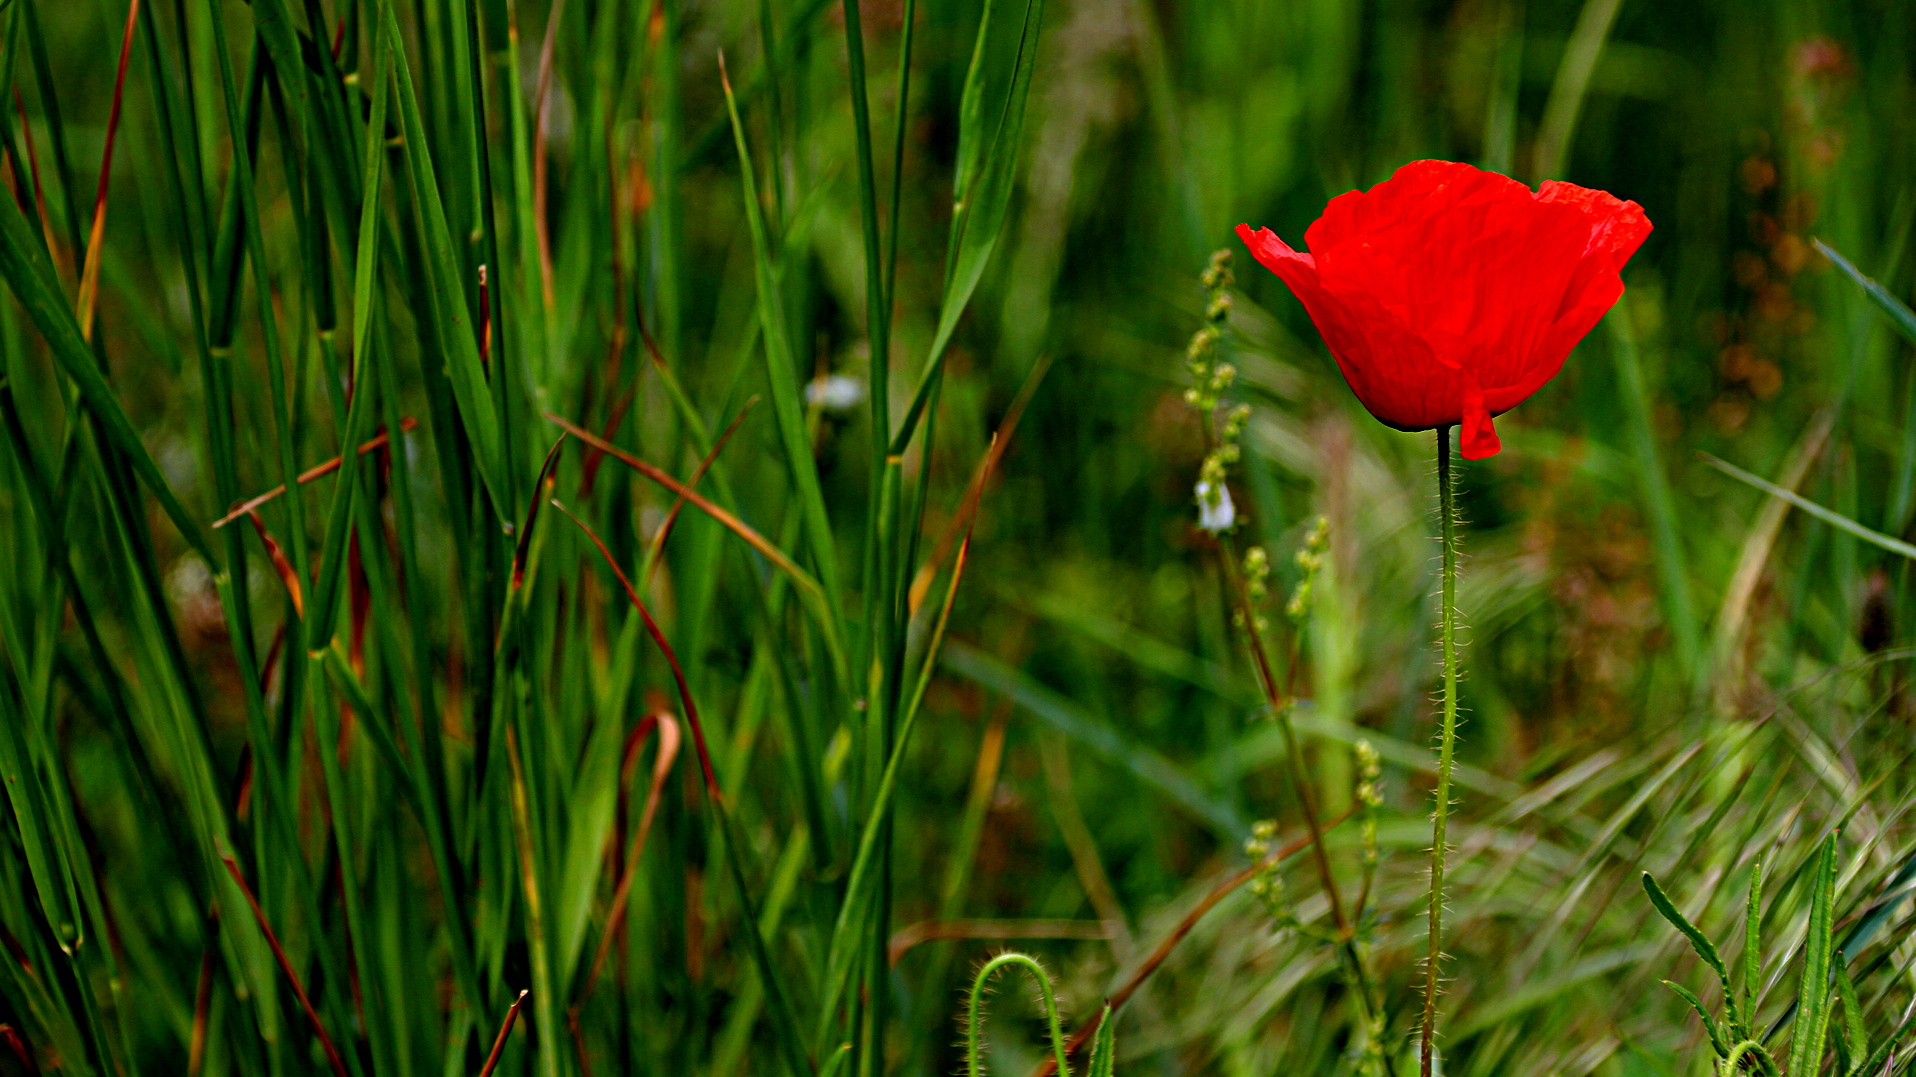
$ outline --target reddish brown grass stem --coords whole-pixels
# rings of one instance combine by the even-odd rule
[[[90,341],[92,337],[101,259],[101,249],[107,210],[110,173],[118,125],[122,109],[124,84],[137,22],[140,0],[130,0],[107,125],[93,218],[84,265],[79,286],[79,315],[83,336]]]
[[[287,488],[284,483],[265,493],[241,503],[209,526],[214,529],[219,529],[252,512],[284,494]],[[305,485],[337,470],[342,465],[343,457],[337,456],[313,467],[297,476],[297,484]],[[389,435],[386,431],[359,445],[359,455],[365,455],[389,443]],[[401,432],[410,432],[418,427],[418,422],[414,417],[406,416],[401,419]]]
[[[325,1029],[301,981],[297,975],[238,866],[231,856],[222,853],[221,858],[236,884],[245,898],[276,959],[289,982],[320,1043],[336,1077],[348,1077],[347,1070],[331,1038]]]
[[[490,1077],[500,1057],[518,1014],[530,991],[522,990],[509,1008],[500,1028],[486,1062],[480,1072],[479,1077]]]

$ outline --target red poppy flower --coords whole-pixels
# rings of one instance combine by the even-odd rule
[[[1495,454],[1502,447],[1490,419],[1522,402],[1557,374],[1570,351],[1622,295],[1621,268],[1652,229],[1640,206],[1603,192],[1551,180],[1535,192],[1517,181],[1458,162],[1414,161],[1371,189],[1339,195],[1305,234],[1310,253],[1297,253],[1269,230],[1240,225],[1236,231],[1258,260],[1285,281],[1307,310],[1360,402],[1379,420],[1401,430],[1419,430],[1461,424],[1461,455],[1472,460]]]

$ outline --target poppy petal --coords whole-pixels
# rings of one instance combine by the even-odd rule
[[[1462,396],[1462,423],[1459,444],[1461,455],[1468,460],[1478,460],[1497,454],[1501,449],[1501,441],[1494,428],[1493,420],[1485,402],[1485,393],[1473,380],[1465,384]]]
[[[1554,181],[1534,190],[1515,180],[1456,162],[1414,160],[1381,184],[1335,197],[1305,233],[1309,254],[1295,251],[1270,231],[1242,225],[1237,232],[1260,262],[1282,278],[1305,307],[1358,399],[1379,421],[1406,431],[1461,424],[1464,455],[1473,460],[1499,451],[1492,418],[1524,401],[1558,373],[1571,350],[1622,295],[1620,271],[1651,229],[1640,206],[1603,192]]]

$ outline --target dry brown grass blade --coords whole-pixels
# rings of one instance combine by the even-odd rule
[[[246,516],[251,521],[275,568],[280,577],[297,616],[304,620],[303,594],[299,577],[279,544],[267,529],[256,511],[247,511]]]
[[[553,482],[553,472],[565,440],[563,432],[550,448],[542,464],[524,521],[517,539],[510,577],[510,591],[517,592],[523,585],[527,559],[539,509]]]
[[[548,412],[546,418],[586,444],[637,470],[648,478],[672,491],[691,504],[705,512],[746,542],[780,569],[798,580],[810,580],[809,576],[761,534],[728,511],[720,507],[661,469],[625,451],[556,414]]]
[[[664,782],[674,764],[681,742],[678,724],[670,714],[661,713],[644,720],[629,739],[622,768],[622,789],[629,789],[631,775],[644,742],[652,731],[658,732],[659,745],[652,771],[651,782],[638,826],[626,850],[619,879],[612,897],[608,918],[585,981],[567,1016],[576,1041],[580,1041],[581,1068],[586,1069],[578,1017],[591,994],[623,925],[630,891],[660,800]]]
[[[1113,925],[1104,921],[1037,919],[992,920],[985,919],[924,921],[908,925],[894,932],[888,943],[888,961],[894,966],[908,950],[925,942],[943,940],[1107,940],[1114,937]]]
[[[19,89],[15,86],[13,94],[27,156],[37,212],[44,240],[53,259],[57,274],[63,278],[72,277],[71,253],[58,243],[51,221],[38,167],[36,144]]]
[[[1229,894],[1256,876],[1258,872],[1296,855],[1312,844],[1311,836],[1305,834],[1274,851],[1263,860],[1247,867],[1220,882],[1198,902],[1158,944],[1117,990],[1108,997],[1106,1013],[1115,1014],[1127,1002],[1205,915]],[[1102,1018],[1101,1014],[1082,1025],[1067,1043],[1066,1056],[1077,1055],[1095,1034]],[[1055,1060],[1048,1058],[1031,1073],[1030,1077],[1049,1077],[1056,1072]],[[1327,832],[1355,815],[1358,809],[1354,807],[1324,827]]]
[[[196,990],[194,1013],[189,1048],[188,1077],[198,1077],[203,1068],[209,1026],[214,954],[214,948],[210,945],[204,949]]]
[[[10,1024],[0,1023],[0,1038],[4,1038],[16,1058],[28,1074],[37,1075],[40,1071],[33,1057],[31,1050],[18,1033]]]
[[[131,0],[127,13],[121,49],[105,135],[105,140],[93,218],[84,265],[82,270],[77,305],[82,334],[89,342],[92,338],[97,298],[103,236],[108,204],[109,181],[118,124],[122,108],[125,79],[137,22],[140,0]]]
[[[529,991],[522,990],[509,1008],[486,1061],[480,1072],[479,1077],[490,1077],[499,1059],[506,1041]]]
[[[580,528],[598,549],[642,619],[647,631],[666,659],[674,677],[687,720],[691,727],[707,791],[715,803],[722,803],[723,799],[694,701],[676,654],[641,599],[609,550],[593,529],[554,498],[552,505]]]
[[[1716,705],[1723,714],[1734,708],[1736,692],[1741,681],[1743,644],[1748,631],[1752,600],[1791,504],[1780,497],[1768,497],[1749,529],[1718,613],[1713,643],[1713,654],[1716,667]],[[1836,417],[1834,407],[1825,407],[1813,420],[1792,449],[1775,483],[1786,489],[1795,491],[1825,447]]]
[[[599,468],[605,458],[604,452],[594,447],[587,450],[582,461],[581,476],[576,498],[582,501],[589,497],[594,486]],[[636,384],[619,396],[612,406],[603,437],[608,441],[615,437],[635,400],[637,388]]]
[[[749,398],[694,471],[687,486],[695,489],[760,398],[755,395]],[[647,583],[652,575],[656,575],[664,544],[672,530],[685,504],[685,498],[681,495],[674,502],[654,536],[647,554],[647,562],[650,566]]]
[[[241,503],[209,526],[214,529],[218,529],[254,511],[284,494],[287,486],[282,484],[265,493]],[[298,484],[304,485],[338,470],[344,458],[337,456],[300,474],[296,480]],[[389,439],[388,433],[383,431],[374,437],[361,444],[358,450],[360,455],[365,455],[387,444]],[[418,422],[414,417],[406,416],[401,419],[401,432],[410,432],[418,427]]]
[[[221,858],[233,879],[245,898],[256,921],[259,926],[322,1046],[335,1077],[348,1077],[343,1061],[322,1023],[303,986],[238,866],[230,855],[222,853]]]
[[[1050,367],[1051,359],[1048,354],[1039,358],[1003,417],[984,456],[976,466],[962,499],[960,511],[948,522],[931,556],[927,558],[913,579],[908,594],[908,616],[915,616],[941,565],[961,534],[968,534],[982,497],[983,488],[990,475],[994,473],[1029,402]]]
[[[548,176],[547,145],[551,81],[556,34],[565,9],[565,0],[556,0],[550,12],[541,51],[536,94],[533,157],[533,214],[544,308],[550,314],[555,308],[554,278],[547,208],[548,204]]]

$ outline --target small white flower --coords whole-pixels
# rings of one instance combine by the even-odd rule
[[[1215,485],[1201,480],[1195,487],[1195,495],[1199,510],[1198,527],[1215,535],[1230,530],[1235,524],[1235,509],[1227,486],[1221,483]]]
[[[820,407],[826,410],[838,412],[849,411],[864,401],[866,394],[866,386],[857,379],[841,374],[832,374],[811,381],[805,388],[805,398],[808,405]]]

